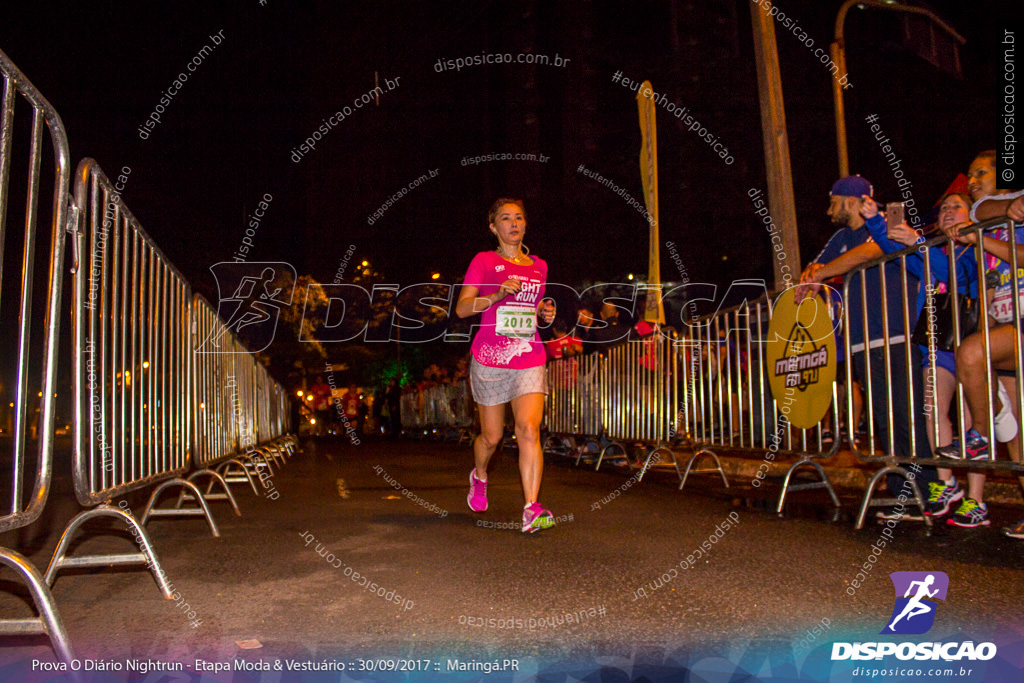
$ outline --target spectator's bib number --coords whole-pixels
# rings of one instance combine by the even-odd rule
[[[526,307],[519,305],[504,305],[497,308],[495,330],[496,334],[508,337],[525,338],[532,338],[536,332],[537,322],[536,310],[531,307]]]
[[[1014,319],[1012,282],[1010,287],[998,291],[990,305],[990,313],[999,323],[1012,323]],[[1024,314],[1024,283],[1021,283],[1021,291],[1019,296],[1020,302],[1020,310]]]

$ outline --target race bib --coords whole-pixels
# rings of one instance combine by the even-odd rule
[[[1007,288],[1002,288],[997,291],[990,305],[990,312],[991,316],[1001,323],[1008,323],[1013,322],[1013,290],[1012,285]],[[1020,294],[1020,310],[1024,313],[1024,283],[1022,283],[1022,288]]]
[[[497,307],[495,329],[496,334],[508,337],[525,338],[532,338],[536,332],[537,320],[536,311],[533,307],[510,304]]]

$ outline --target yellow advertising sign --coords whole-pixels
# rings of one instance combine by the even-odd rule
[[[636,97],[638,105],[641,134],[640,168],[649,225],[649,247],[648,288],[644,313],[644,320],[653,323],[664,324],[665,320],[660,278],[660,255],[658,185],[657,162],[657,141],[654,93],[651,83],[645,80],[638,90]]]
[[[807,297],[798,306],[794,299],[795,288],[789,288],[779,296],[775,303],[769,327],[766,354],[771,391],[780,408],[793,426],[802,429],[812,428],[824,417],[831,403],[836,370],[836,351],[832,320],[829,314],[829,304],[820,297]]]

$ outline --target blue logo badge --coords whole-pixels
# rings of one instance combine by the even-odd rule
[[[930,630],[934,622],[938,600],[945,600],[948,588],[949,580],[945,573],[937,571],[902,571],[889,574],[895,588],[895,603],[891,618],[880,634],[901,634],[905,635],[922,634]]]

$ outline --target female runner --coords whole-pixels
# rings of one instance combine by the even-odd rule
[[[556,315],[553,300],[543,300],[547,271],[547,263],[535,256],[529,256],[523,242],[526,225],[525,209],[522,200],[502,198],[496,201],[489,212],[489,229],[498,239],[497,250],[477,253],[468,268],[456,307],[456,316],[463,318],[482,313],[482,323],[473,340],[470,379],[473,396],[479,408],[482,430],[473,442],[475,467],[470,474],[469,508],[478,513],[487,510],[487,466],[503,435],[505,404],[510,403],[513,411],[519,454],[519,465],[525,501],[522,532],[533,532],[554,526],[552,514],[538,503],[543,466],[540,430],[547,387],[544,349],[537,332],[537,319],[549,325]]]

